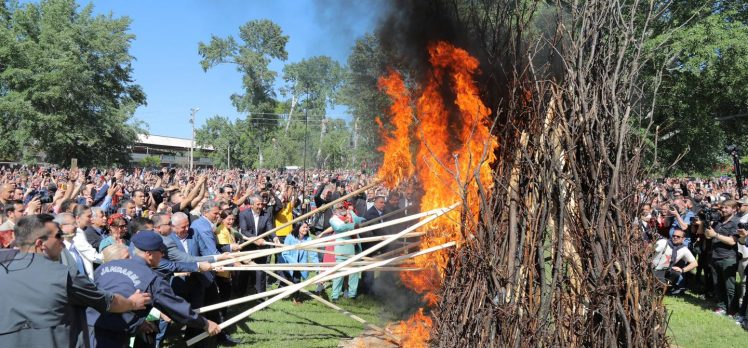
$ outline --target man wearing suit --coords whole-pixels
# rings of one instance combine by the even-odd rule
[[[106,215],[103,210],[99,207],[91,207],[91,224],[84,229],[86,239],[95,250],[99,250],[99,245],[102,240],[106,235],[106,231],[103,229],[106,227],[107,221]]]
[[[154,216],[154,228],[161,236],[166,249],[163,257],[175,262],[192,263],[197,263],[200,271],[208,271],[212,270],[211,262],[226,259],[229,254],[200,256],[198,245],[194,232],[189,229],[189,218],[185,213],[177,212],[170,218],[168,214],[158,214]],[[206,278],[198,273],[193,273],[187,276],[176,276],[171,279],[171,285],[175,293],[188,301],[193,308],[199,308],[203,306],[205,301],[205,290],[209,285]],[[159,333],[156,337],[157,347],[161,344],[168,329],[168,323],[162,320],[159,324]],[[193,330],[189,328],[188,336],[199,334],[199,330]]]
[[[366,211],[363,218],[367,221],[378,221],[375,223],[380,223],[386,221],[379,218],[384,215],[385,203],[385,197],[380,195],[375,197],[373,206]],[[374,272],[363,272],[361,282],[359,289],[359,293],[365,294],[369,294],[373,293],[374,281]],[[382,235],[386,233],[381,229],[377,229],[361,235],[361,237],[368,237]],[[378,242],[367,242],[362,244],[363,250],[367,250]]]
[[[273,229],[273,218],[271,214],[263,210],[263,201],[259,195],[254,195],[249,198],[250,208],[240,213],[239,217],[240,233],[246,237],[251,238],[262,234]],[[246,294],[248,284],[253,282],[256,293],[266,292],[266,274],[262,271],[254,272],[240,272],[237,277],[236,282],[236,288],[239,295]],[[276,243],[280,243],[278,238],[274,233],[265,238],[256,240],[253,244],[242,250],[255,250],[261,248],[264,244],[266,240],[272,240]],[[267,257],[261,257],[253,260],[256,264],[263,264],[267,263]]]
[[[218,255],[222,252],[236,251],[239,248],[237,244],[222,246],[220,252],[217,247],[218,245],[214,230],[214,225],[217,221],[220,215],[219,203],[214,201],[208,201],[202,205],[201,210],[202,216],[191,223],[190,227],[194,232],[194,237],[197,241],[197,255],[202,256],[211,256]],[[217,284],[215,282],[215,274],[212,272],[203,272],[197,275],[203,284],[208,284],[205,290],[205,305],[217,304],[220,300]],[[241,342],[224,333],[217,337],[219,343],[223,345],[235,345]],[[208,314],[207,317],[215,322],[220,324],[222,321],[219,311],[215,311]]]

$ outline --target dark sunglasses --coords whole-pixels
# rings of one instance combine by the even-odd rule
[[[111,225],[111,227],[116,227],[123,228],[127,226],[127,224],[114,224],[116,225]]]
[[[676,238],[681,239],[685,237],[683,236],[673,235],[672,239],[673,238],[674,239]]]
[[[63,236],[63,232],[58,230],[58,232],[53,236],[55,239],[62,240]],[[49,238],[49,235],[45,235],[38,238],[38,239],[44,242],[45,240],[46,242]]]

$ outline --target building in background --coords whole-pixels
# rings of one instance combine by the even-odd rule
[[[189,167],[191,140],[189,139],[156,135],[149,135],[139,134],[137,139],[132,147],[131,160],[131,165],[136,166],[140,164],[146,157],[159,157],[162,166]],[[211,146],[203,147],[195,145],[194,154],[194,166],[197,168],[204,168],[213,166],[212,160],[206,157],[202,157],[201,154],[208,153],[215,151]]]

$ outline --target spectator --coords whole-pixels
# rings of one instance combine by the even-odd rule
[[[735,277],[737,270],[737,228],[738,220],[736,216],[737,208],[737,202],[733,200],[728,200],[722,203],[722,213],[723,219],[714,226],[706,226],[704,232],[705,237],[712,240],[712,247],[711,266],[713,270],[714,285],[719,301],[718,306],[715,310],[715,313],[723,315],[728,314],[733,315],[737,310],[734,302],[735,286]]]
[[[117,260],[121,260],[130,258],[129,250],[127,246],[123,244],[112,244],[102,252],[103,255],[102,264],[105,264],[111,261]]]
[[[75,236],[73,239],[73,243],[76,250],[82,257],[86,268],[86,272],[89,276],[93,277],[93,271],[102,261],[103,255],[87,241],[85,230],[90,226],[92,213],[90,208],[85,205],[77,205],[76,210],[75,221],[76,225]]]
[[[698,266],[697,261],[688,248],[684,245],[683,241],[685,238],[685,231],[679,227],[676,227],[670,240],[662,239],[658,240],[654,245],[654,255],[652,264],[656,277],[668,285],[672,287],[672,294],[678,294],[684,290],[678,287],[678,281],[684,273],[686,273]],[[685,262],[685,266],[681,265]]]
[[[244,237],[251,238],[261,235],[273,229],[273,222],[272,215],[263,209],[263,201],[259,195],[254,195],[249,198],[251,208],[240,213],[239,218],[240,232]],[[241,295],[246,294],[248,285],[253,286],[256,293],[266,292],[266,274],[262,271],[255,272],[242,272],[237,275],[236,284],[235,282],[237,292]],[[263,246],[266,240],[271,240],[279,244],[278,238],[272,234],[265,238],[258,239],[253,243],[242,250],[244,251],[255,250]],[[260,257],[253,260],[256,264],[267,264],[267,257]]]
[[[115,214],[110,217],[108,221],[110,234],[101,240],[99,247],[99,252],[101,252],[110,245],[117,244],[121,244],[129,246],[129,241],[126,237],[127,233],[127,222],[125,218],[122,214]]]
[[[1,185],[0,186],[0,206],[4,206],[9,203],[12,199],[14,194],[15,188],[14,184],[9,183],[5,183]]]
[[[106,229],[107,225],[107,220],[106,215],[103,209],[99,207],[91,207],[91,224],[84,230],[86,239],[91,245],[95,250],[99,250],[99,246],[103,238],[105,238],[107,233]]]
[[[354,229],[360,223],[365,219],[357,216],[353,211],[352,206],[347,206],[343,203],[336,203],[334,207],[334,214],[330,221],[330,224],[335,234],[340,234]],[[356,253],[356,246],[353,244],[343,244],[341,245],[336,245],[334,249],[336,254],[336,262],[343,262]],[[345,296],[352,299],[356,298],[359,278],[359,274],[355,273],[348,276],[348,291]],[[343,287],[343,277],[333,278],[333,287],[331,301],[337,301],[341,294]],[[343,237],[335,240],[350,240],[352,237]]]
[[[20,219],[15,229],[16,241],[19,249],[8,249],[0,250],[0,263],[6,271],[0,273],[0,308],[13,309],[5,313],[0,319],[0,347],[64,347],[75,346],[78,337],[72,329],[70,314],[73,306],[87,306],[98,312],[114,312],[119,313],[143,309],[150,300],[150,296],[134,294],[127,299],[118,294],[100,292],[86,277],[72,276],[66,267],[57,261],[65,247],[62,242],[62,232],[56,229],[51,230],[36,215]],[[34,253],[42,253],[47,257],[34,257]],[[18,323],[27,323],[19,327]]]
[[[196,328],[201,328],[213,336],[220,332],[220,327],[215,323],[202,317],[195,313],[186,301],[174,294],[168,283],[160,274],[151,269],[159,265],[161,257],[161,251],[164,247],[161,237],[152,231],[142,231],[135,235],[132,240],[134,247],[134,257],[130,259],[112,261],[105,266],[97,270],[95,278],[97,286],[108,291],[124,294],[146,293],[151,294],[153,301],[153,306],[177,322]],[[144,319],[152,307],[150,306],[144,311],[138,311],[126,316],[107,313],[101,313],[91,309],[87,311],[88,323],[91,328],[91,346],[98,347],[122,347],[128,345],[130,336],[135,336],[136,346],[150,346],[155,339],[156,328]]]

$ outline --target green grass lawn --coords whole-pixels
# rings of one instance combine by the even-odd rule
[[[282,300],[263,310],[253,315],[251,320],[238,324],[234,337],[242,339],[244,347],[281,347],[285,348],[300,347],[335,347],[344,339],[356,337],[363,332],[362,324],[312,299],[296,305],[289,300]],[[389,320],[383,316],[382,306],[375,300],[363,296],[353,300],[341,299],[337,304],[341,307],[376,325],[381,325]],[[239,309],[231,312],[240,313]]]
[[[284,348],[305,347],[337,347],[342,340],[356,337],[364,331],[362,325],[346,316],[331,309],[309,298],[301,304],[296,305],[290,300],[281,300],[269,307],[252,315],[250,319],[235,325],[231,331],[233,337],[242,339],[243,343],[240,347],[280,347]],[[735,323],[730,317],[713,315],[711,303],[688,293],[678,297],[665,297],[665,304],[670,316],[670,323],[668,331],[673,347],[748,347],[748,333]],[[400,319],[394,314],[398,309],[385,307],[382,303],[370,297],[363,296],[354,300],[342,299],[336,304],[374,324],[381,326]],[[248,305],[233,307],[229,312],[229,317],[248,309]],[[177,343],[169,347],[179,347],[184,345]]]
[[[695,347],[748,347],[748,332],[739,327],[731,317],[721,316],[712,313],[713,305],[688,293],[679,297],[666,297],[664,302],[671,317],[668,332],[673,346],[688,348]]]

